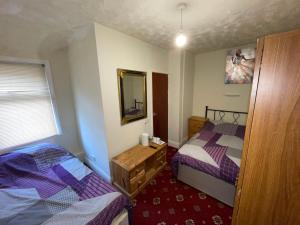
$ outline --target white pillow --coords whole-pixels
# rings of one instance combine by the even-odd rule
[[[185,144],[180,148],[178,152],[181,154],[186,155],[195,159],[202,161],[211,165],[215,167],[219,168],[219,166],[214,160],[201,146],[197,146],[189,144]]]
[[[240,138],[235,136],[227,135],[222,135],[216,143],[219,145],[223,146],[227,146],[232,148],[242,150],[243,146],[243,139]]]
[[[238,150],[240,149],[228,148],[226,153],[227,157],[229,157],[236,165],[240,167],[240,166],[242,151]]]

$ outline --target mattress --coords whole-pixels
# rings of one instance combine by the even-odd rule
[[[244,134],[245,132],[245,126],[228,123],[211,122],[207,122],[202,130],[191,138],[187,143],[182,146],[172,159],[172,166],[173,172],[177,177],[179,163],[188,166],[206,173],[217,178],[219,178],[229,183],[234,184],[239,171],[240,162],[242,151]]]
[[[114,218],[126,208],[130,205],[128,199],[109,184],[88,168],[73,155],[59,146],[46,144],[41,144],[29,148],[25,148],[6,154],[0,155],[0,225],[27,225],[40,224],[47,225],[62,224],[66,225],[70,224],[75,225],[89,224],[98,225],[110,225]]]

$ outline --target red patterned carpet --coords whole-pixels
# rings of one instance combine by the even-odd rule
[[[169,147],[168,149],[167,156],[168,164],[163,171],[160,172],[157,177],[150,182],[147,186],[133,201],[133,225],[196,225],[200,224],[211,225],[226,225],[231,223],[232,208],[181,182],[175,180],[172,176],[170,164],[171,157],[175,154],[177,150]]]

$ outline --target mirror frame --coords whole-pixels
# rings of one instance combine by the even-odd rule
[[[147,118],[147,74],[146,72],[123,69],[119,69],[118,67],[117,71],[118,83],[119,101],[120,111],[121,121],[121,125],[123,125],[142,119]],[[129,119],[125,117],[125,111],[124,96],[123,77],[127,75],[128,77],[128,74],[135,76],[138,76],[143,78],[144,82],[144,85],[143,92],[144,90],[143,97],[144,102],[143,107],[143,112],[145,112],[141,115],[136,116]]]

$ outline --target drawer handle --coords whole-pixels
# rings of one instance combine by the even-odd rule
[[[127,187],[126,186],[125,178],[122,178],[123,187]]]

